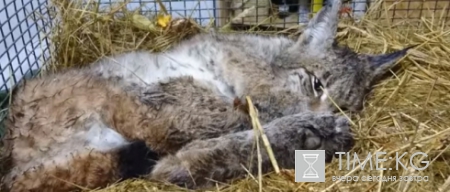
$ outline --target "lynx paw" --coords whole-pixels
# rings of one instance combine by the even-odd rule
[[[342,116],[338,116],[336,117],[335,128],[331,138],[328,140],[326,140],[326,150],[332,152],[328,157],[328,154],[325,161],[330,162],[332,158],[332,156],[338,157],[339,156],[334,153],[337,152],[347,152],[351,150],[353,148],[354,144],[354,140],[350,127],[350,122],[347,117]]]
[[[337,116],[332,114],[326,113],[319,114],[315,113],[302,114],[300,122],[304,123],[303,127],[305,128],[304,133],[304,148],[307,150],[326,150],[326,161],[330,162],[335,154],[335,152],[348,152],[352,148],[354,144],[354,140],[351,134],[350,124],[348,119],[343,116]]]
[[[347,117],[338,115],[336,115],[329,113],[321,113],[317,114],[311,113],[309,118],[311,118],[313,127],[319,131],[320,136],[326,138],[335,136],[337,134],[349,134],[350,130],[350,123]]]
[[[345,134],[350,132],[350,121],[347,117],[343,116],[337,116],[336,119],[335,124],[336,122],[335,131],[337,133],[343,133]]]

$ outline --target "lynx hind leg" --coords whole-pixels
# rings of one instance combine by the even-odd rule
[[[5,183],[10,192],[26,192],[33,191],[37,192],[44,191],[66,191],[79,190],[79,187],[92,189],[105,186],[109,183],[115,182],[118,178],[119,174],[117,170],[118,165],[116,160],[117,158],[115,154],[111,153],[106,153],[95,151],[89,153],[73,155],[68,162],[59,165],[49,164],[41,164],[11,178],[11,181]]]
[[[95,151],[85,152],[84,154],[72,155],[70,160],[67,163],[58,165],[48,165],[43,164],[32,168],[12,178],[6,180],[4,188],[12,192],[26,192],[57,191],[70,191],[84,189],[96,189],[105,187],[109,185],[126,179],[139,177],[148,174],[158,159],[158,155],[147,147],[144,142],[138,141],[124,147],[116,151],[106,152]]]
[[[254,130],[249,130],[230,134],[217,138],[204,140],[197,140],[192,142],[183,148],[174,155],[170,155],[159,161],[150,175],[150,178],[176,184],[180,186],[195,189],[203,189],[211,186],[216,182],[227,182],[234,179],[242,178],[247,173],[246,168],[253,174],[257,174],[257,161]],[[305,113],[297,115],[287,116],[277,119],[269,123],[264,126],[265,131],[280,167],[286,169],[293,169],[295,166],[294,158],[295,150],[326,150],[326,162],[330,162],[336,152],[348,152],[353,146],[353,138],[351,134],[346,119],[328,114]],[[272,166],[265,149],[261,149],[263,173],[272,172]]]
[[[129,142],[117,132],[107,126],[99,120],[97,116],[94,115],[77,125],[85,128],[72,127],[72,129],[83,130],[75,133],[63,143],[54,142],[49,148],[46,153],[27,161],[20,159],[13,159],[13,161],[23,163],[16,163],[12,169],[6,177],[5,187],[12,192],[31,191],[65,191],[76,190],[82,188],[86,188],[90,189],[101,188],[118,181],[125,179],[137,177],[149,173],[159,156],[147,147],[143,141]]]

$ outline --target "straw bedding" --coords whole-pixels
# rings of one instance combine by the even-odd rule
[[[396,68],[381,81],[367,98],[364,111],[358,115],[347,114],[353,120],[357,143],[352,152],[357,152],[361,162],[370,151],[373,155],[376,151],[386,152],[395,158],[395,152],[403,153],[407,152],[402,161],[409,169],[409,159],[414,152],[424,152],[428,154],[426,158],[419,155],[413,159],[415,165],[422,166],[419,161],[430,161],[429,167],[422,171],[400,168],[395,171],[395,159],[380,162],[381,166],[389,169],[384,171],[375,171],[375,161],[373,171],[368,170],[368,164],[363,171],[358,167],[347,171],[344,157],[343,162],[343,170],[339,170],[339,163],[337,159],[326,167],[327,182],[323,183],[295,183],[293,170],[282,170],[281,174],[271,173],[263,176],[263,191],[321,191],[326,189],[333,191],[449,191],[449,189],[443,189],[450,184],[450,151],[448,147],[450,132],[450,79],[450,32],[440,20],[437,14],[434,20],[421,19],[409,24],[396,25],[388,20],[375,18],[376,13],[385,11],[380,8],[383,3],[377,3],[363,21],[356,23],[349,20],[341,22],[337,37],[341,43],[346,44],[357,51],[365,53],[381,53],[399,49],[411,45],[420,45],[399,62]],[[56,70],[71,66],[80,66],[88,64],[105,55],[138,49],[153,51],[163,51],[179,41],[194,34],[208,30],[200,27],[194,22],[189,20],[172,21],[164,30],[155,23],[155,16],[141,17],[135,10],[126,10],[125,5],[114,5],[102,14],[93,2],[88,6],[74,3],[75,1],[62,1],[54,0],[61,21],[54,30],[52,38],[55,48],[50,70]],[[129,191],[186,191],[172,185],[139,180],[128,180],[97,191],[102,192]],[[260,191],[256,176],[250,176],[245,179],[211,189],[219,191]],[[360,181],[354,182],[338,182],[332,180],[332,176],[344,176],[397,176],[397,182]],[[428,181],[410,182],[398,181],[401,176],[415,176],[428,176]],[[274,32],[251,31],[255,33],[278,33]],[[123,13],[121,17],[113,16],[119,12]],[[233,32],[224,27],[223,31]],[[292,36],[299,35],[291,32]]]

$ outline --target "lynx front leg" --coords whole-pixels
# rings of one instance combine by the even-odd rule
[[[161,160],[154,168],[150,176],[153,179],[167,181],[184,187],[198,189],[204,188],[212,186],[214,181],[223,182],[243,177],[246,173],[244,167],[254,174],[257,174],[257,163],[256,148],[254,147],[255,135],[254,129],[241,132],[230,134],[217,138],[205,140],[198,140],[194,141],[183,148],[174,155],[168,156]],[[337,117],[326,114],[306,113],[279,118],[264,126],[265,131],[280,167],[286,169],[293,169],[295,165],[294,158],[295,150],[326,150],[326,161],[330,162],[335,152],[340,151],[348,152],[353,146],[353,138],[350,133],[348,122],[344,117]],[[261,148],[262,158],[262,165],[264,173],[272,171],[272,166],[265,150]]]

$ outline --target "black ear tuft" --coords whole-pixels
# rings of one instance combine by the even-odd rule
[[[150,173],[157,162],[160,158],[159,154],[149,148],[144,141],[135,141],[129,145],[120,149],[118,153],[119,155],[119,168],[121,179],[124,180],[132,178],[136,178]]]
[[[369,66],[375,71],[372,71],[373,75],[373,77],[377,77],[384,74],[385,73],[394,66],[394,65],[398,60],[406,55],[407,55],[408,50],[412,49],[413,48],[418,46],[416,45],[412,46],[410,46],[406,48],[390,53],[377,55],[372,55],[368,56]]]
[[[395,61],[400,58],[407,54],[407,51],[411,49],[416,47],[418,45],[414,45],[403,49],[401,50],[395,51],[391,53],[380,55],[373,56],[369,57],[369,60],[372,65],[376,67],[379,67],[385,65],[389,65],[396,62]]]

